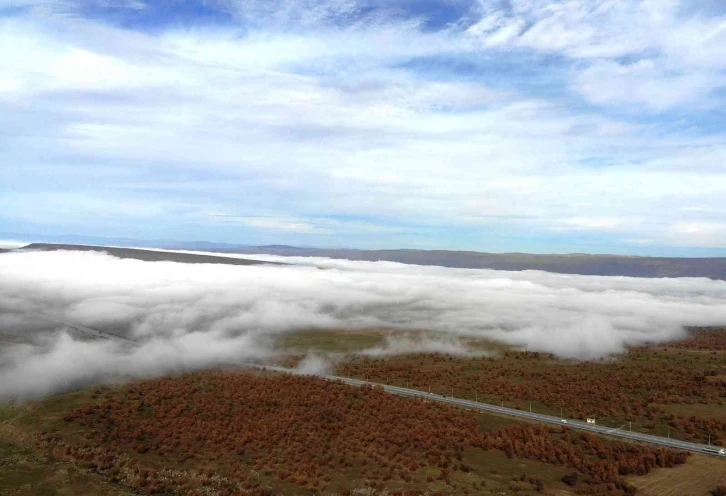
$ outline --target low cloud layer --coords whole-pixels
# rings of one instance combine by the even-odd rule
[[[403,335],[401,336],[387,336],[382,345],[373,347],[365,350],[361,352],[362,355],[372,357],[385,357],[405,354],[426,353],[437,353],[461,356],[466,356],[475,354],[480,355],[485,354],[480,352],[474,353],[457,336],[411,336]]]
[[[383,347],[366,351],[372,355],[438,350],[465,354],[468,338],[481,338],[572,358],[592,359],[623,351],[626,346],[675,340],[684,336],[683,325],[726,325],[726,282],[699,278],[649,279],[563,275],[540,272],[509,272],[413,266],[386,262],[361,262],[308,258],[284,258],[291,266],[240,266],[139,261],[115,258],[101,253],[67,252],[19,252],[0,254],[0,341],[22,343],[0,345],[0,399],[35,397],[97,381],[162,373],[271,357],[274,336],[303,328],[426,330],[426,341],[393,336]],[[100,329],[137,342],[139,346],[113,340],[92,339],[57,323],[68,322]],[[281,260],[280,256],[256,256],[263,260]]]

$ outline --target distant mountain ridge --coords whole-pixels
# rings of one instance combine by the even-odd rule
[[[704,277],[713,279],[726,280],[726,257],[702,257],[694,258],[585,254],[581,253],[563,254],[492,253],[470,251],[397,249],[379,250],[363,250],[344,248],[326,248],[304,247],[277,244],[256,246],[209,242],[160,241],[152,242],[117,238],[103,241],[109,244],[134,247],[129,249],[111,248],[94,244],[44,243],[34,243],[24,248],[47,249],[67,249],[105,251],[113,255],[114,250],[138,250],[146,252],[145,257],[158,260],[188,261],[188,263],[219,263],[243,265],[261,262],[250,260],[236,262],[229,258],[188,254],[191,258],[167,252],[164,256],[144,248],[197,251],[224,254],[267,254],[285,256],[310,256],[361,261],[389,261],[409,264],[458,268],[489,269],[510,271],[535,270],[566,274],[655,278],[666,277]],[[138,255],[138,253],[127,252],[116,256]],[[74,239],[76,243],[86,241],[77,235]]]
[[[90,245],[57,244],[43,243],[33,243],[16,250],[19,251],[56,251],[60,250],[83,251],[104,252],[115,257],[155,262],[162,261],[169,261],[181,263],[201,263],[235,265],[256,265],[265,264],[282,265],[280,264],[255,260],[209,255],[204,255],[188,253],[181,253],[132,248],[109,247]]]
[[[428,266],[441,266],[455,268],[489,269],[510,271],[535,270],[566,274],[641,277],[649,278],[672,277],[703,277],[726,280],[726,258],[700,258],[646,257],[623,255],[563,254],[548,255],[519,253],[489,253],[469,251],[423,250],[402,249],[398,250],[366,250],[342,249],[305,248],[280,245],[208,248],[205,250],[220,253],[251,254],[269,254],[285,256],[311,256],[362,261],[387,261]],[[195,250],[193,243],[181,243],[165,248]]]

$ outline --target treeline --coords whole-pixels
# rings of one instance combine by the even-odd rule
[[[397,397],[371,387],[358,388],[309,377],[280,375],[272,376],[215,372],[139,382],[120,390],[106,392],[102,401],[69,412],[64,420],[81,428],[84,439],[73,439],[55,434],[44,436],[43,443],[54,455],[82,463],[148,494],[180,493],[231,494],[273,494],[275,483],[315,491],[334,488],[340,493],[364,485],[380,489],[392,487],[391,492],[416,494],[417,485],[444,484],[462,494],[477,492],[470,484],[460,482],[478,470],[466,457],[467,449],[499,450],[508,456],[525,458],[570,468],[574,478],[568,481],[581,493],[623,495],[635,492],[623,478],[629,474],[645,474],[655,467],[668,467],[685,462],[687,454],[667,450],[614,442],[586,434],[577,434],[566,428],[514,425],[490,432],[482,432],[476,415],[453,407]]]

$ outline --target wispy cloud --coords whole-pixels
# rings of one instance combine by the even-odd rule
[[[708,100],[712,91],[723,86],[725,79],[721,76],[695,71],[682,71],[670,69],[652,60],[646,60],[629,64],[621,64],[614,62],[600,62],[592,65],[578,75],[575,84],[577,89],[588,99],[596,104],[626,106],[632,105],[643,106],[649,110],[660,111],[673,107],[689,104],[712,106]]]
[[[219,218],[224,221],[245,226],[264,230],[281,231],[290,231],[298,233],[315,234],[331,234],[332,231],[324,227],[310,222],[289,218],[282,218],[258,216],[242,216],[216,213],[212,213],[211,216]]]

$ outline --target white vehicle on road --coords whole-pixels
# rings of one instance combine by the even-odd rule
[[[564,424],[566,424],[569,422],[565,419],[561,419],[560,422]]]

